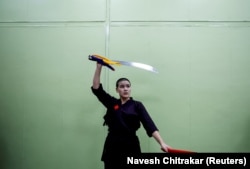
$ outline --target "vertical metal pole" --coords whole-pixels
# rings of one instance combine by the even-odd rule
[[[110,0],[106,0],[106,11],[105,26],[105,32],[106,30],[105,35],[105,56],[109,57],[109,51],[110,45],[109,47],[110,39]],[[105,69],[105,78],[106,90],[109,91],[109,73],[108,69]]]

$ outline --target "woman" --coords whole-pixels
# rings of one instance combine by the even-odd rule
[[[140,143],[138,138],[136,135],[136,131],[140,128],[140,124],[142,124],[147,133],[149,137],[154,137],[156,141],[160,144],[161,148],[166,151],[169,147],[163,140],[160,135],[156,126],[142,103],[133,99],[130,95],[131,93],[131,85],[130,81],[126,78],[121,78],[117,80],[116,85],[116,92],[119,94],[120,98],[118,99],[110,95],[104,91],[100,82],[101,71],[103,65],[97,62],[97,64],[93,79],[93,84],[91,88],[93,93],[97,96],[98,100],[108,109],[104,117],[104,125],[108,125],[108,134],[105,142],[102,156],[102,160],[104,163],[105,169],[110,169],[121,168],[120,164],[120,160],[121,156],[128,154],[136,154],[141,153]]]

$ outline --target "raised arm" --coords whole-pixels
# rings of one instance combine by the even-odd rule
[[[93,89],[98,89],[100,85],[100,79],[102,67],[102,65],[98,63],[96,64],[96,68],[93,79],[93,87],[92,85]]]

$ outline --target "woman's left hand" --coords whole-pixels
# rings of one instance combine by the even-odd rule
[[[161,150],[165,152],[168,152],[168,149],[171,148],[170,146],[164,143],[162,144],[161,145]]]

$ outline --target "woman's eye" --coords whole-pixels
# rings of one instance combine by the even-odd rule
[[[124,87],[129,88],[130,88],[130,85],[128,84],[126,85],[120,85],[119,88],[126,88]]]

